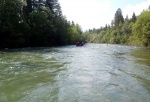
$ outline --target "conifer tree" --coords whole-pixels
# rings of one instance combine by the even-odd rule
[[[116,11],[115,16],[115,27],[117,30],[121,30],[119,28],[119,24],[122,23],[123,24],[124,23],[124,19],[122,14],[122,10],[120,8]]]
[[[134,12],[133,13],[131,20],[134,24],[136,21],[136,16]]]

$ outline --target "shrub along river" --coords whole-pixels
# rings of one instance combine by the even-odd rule
[[[48,48],[26,48],[20,49],[6,50],[0,51],[0,102],[150,102],[150,49],[143,48],[139,47],[129,46],[115,45],[111,44],[107,46],[106,44],[87,44],[81,47],[77,47],[73,45],[69,46],[58,47]]]

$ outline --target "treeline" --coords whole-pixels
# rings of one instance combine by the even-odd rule
[[[150,6],[148,10],[144,10],[139,16],[136,16],[135,13],[133,13],[132,18],[128,18],[128,14],[124,20],[122,13],[122,12],[120,8],[116,11],[115,16],[113,21],[112,19],[111,25],[107,25],[98,29],[92,28],[94,29],[89,29],[88,31],[84,32],[83,36],[86,41],[92,43],[103,43],[118,44],[135,45],[139,46],[143,46],[150,47]]]
[[[74,24],[74,22],[67,21],[66,19],[62,14],[62,13],[60,5],[57,0],[0,0],[0,49],[7,48],[29,47],[51,46],[73,44],[81,38],[81,32],[82,34],[81,28],[78,24]]]

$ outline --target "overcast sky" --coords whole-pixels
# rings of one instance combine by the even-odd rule
[[[62,11],[64,16],[66,16],[68,21],[74,21],[74,22],[79,24],[81,27],[83,31],[94,28],[100,28],[101,26],[105,26],[106,24],[110,24],[111,22],[114,18],[115,13],[118,8],[122,8],[121,9],[123,13],[124,19],[128,13],[128,17],[131,18],[134,11],[136,15],[138,15],[144,10],[142,9],[147,9],[150,4],[150,0],[58,0],[61,6]]]

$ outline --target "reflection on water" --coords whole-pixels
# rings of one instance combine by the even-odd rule
[[[3,102],[150,102],[150,54],[150,50],[136,47],[123,46],[117,45],[93,44],[87,44],[83,47],[69,46],[50,48],[30,48],[20,49],[1,51],[0,54],[0,100]]]
[[[141,64],[142,67],[138,67],[140,70],[141,71],[145,72],[143,74],[146,76],[144,77],[143,75],[139,75],[133,76],[138,80],[141,85],[143,85],[143,87],[147,89],[150,94],[150,49],[136,49],[138,50],[133,50],[132,53],[132,55],[136,57],[137,59],[135,62],[139,64]]]
[[[149,66],[150,66],[150,49],[137,49],[139,50],[134,50],[132,53],[132,55],[140,59],[137,60],[138,63],[145,64]]]

